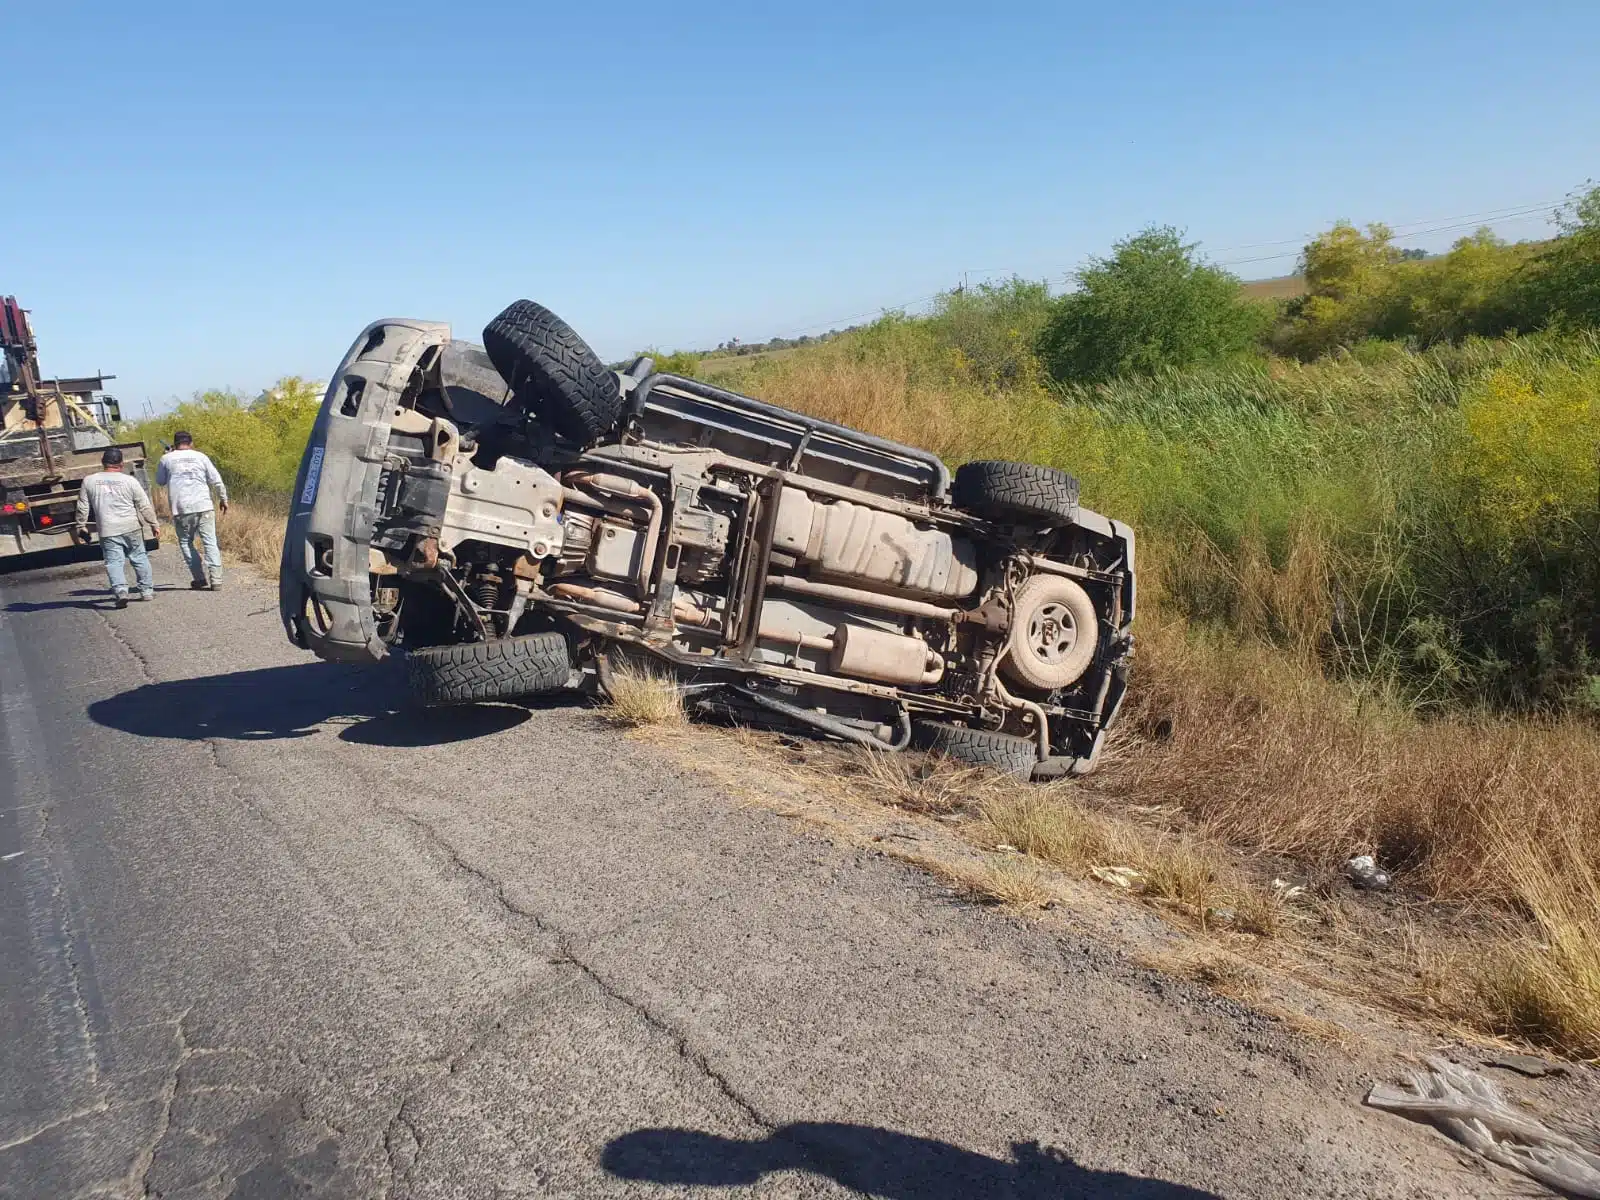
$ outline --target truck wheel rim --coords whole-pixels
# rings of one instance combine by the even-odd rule
[[[1052,601],[1037,608],[1030,618],[1027,644],[1031,654],[1042,663],[1056,665],[1066,660],[1076,646],[1078,632],[1074,617],[1066,605]]]

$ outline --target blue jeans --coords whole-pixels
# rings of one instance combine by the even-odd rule
[[[144,531],[140,529],[133,532],[101,537],[101,546],[110,586],[116,595],[126,595],[128,590],[125,569],[125,562],[131,562],[140,593],[147,597],[154,593],[152,570],[144,540]]]
[[[216,535],[215,510],[206,510],[201,512],[178,514],[173,518],[179,550],[195,582],[204,583],[209,579],[220,580],[222,563]],[[201,545],[197,548],[195,544],[197,536]]]

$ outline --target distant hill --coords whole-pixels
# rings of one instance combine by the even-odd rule
[[[1266,279],[1245,281],[1243,285],[1243,292],[1247,297],[1260,300],[1289,299],[1305,294],[1306,286],[1303,276],[1297,275],[1290,275]]]

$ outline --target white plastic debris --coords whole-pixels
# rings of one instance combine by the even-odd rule
[[[1467,1068],[1430,1055],[1424,1059],[1425,1071],[1408,1070],[1403,1086],[1376,1085],[1367,1093],[1366,1104],[1432,1125],[1491,1162],[1520,1173],[1571,1196],[1600,1200],[1600,1155],[1510,1106],[1491,1082]]]
[[[1280,878],[1274,878],[1272,886],[1280,901],[1287,902],[1297,899],[1306,894],[1306,888],[1302,885],[1292,885],[1287,881]]]
[[[1135,869],[1127,866],[1116,866],[1112,867],[1092,866],[1091,873],[1094,877],[1102,881],[1126,890],[1131,890],[1144,879],[1143,874]]]
[[[1347,877],[1358,887],[1373,890],[1383,890],[1390,887],[1391,877],[1379,868],[1373,855],[1359,855],[1348,860],[1345,867]]]

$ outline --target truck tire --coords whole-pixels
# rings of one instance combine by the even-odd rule
[[[1007,637],[1007,654],[1000,670],[1011,679],[1032,688],[1049,691],[1070,686],[1080,679],[1093,661],[1097,647],[1099,618],[1090,595],[1074,579],[1041,573],[1027,578],[1015,592],[1013,621]]]
[[[617,424],[623,403],[617,379],[576,332],[551,311],[529,300],[518,300],[492,319],[483,331],[484,348],[497,371],[511,389],[516,402],[548,424],[555,432],[587,447]]]
[[[413,694],[423,703],[442,705],[512,700],[560,690],[570,678],[572,662],[567,641],[559,632],[546,632],[492,641],[427,647],[410,651],[406,669]]]
[[[440,383],[450,391],[453,403],[462,393],[470,395],[501,408],[511,402],[510,388],[483,347],[468,341],[453,339],[441,348],[439,361]]]
[[[913,742],[918,748],[947,757],[962,764],[990,769],[1005,775],[1026,779],[1030,777],[1038,760],[1038,743],[1031,739],[994,731],[976,729],[937,721],[919,721],[913,725]]]
[[[1057,469],[1036,464],[991,460],[981,460],[963,464],[954,473],[952,496],[955,506],[995,521],[1057,527],[1075,522],[1078,511],[1079,483],[1075,477]]]

